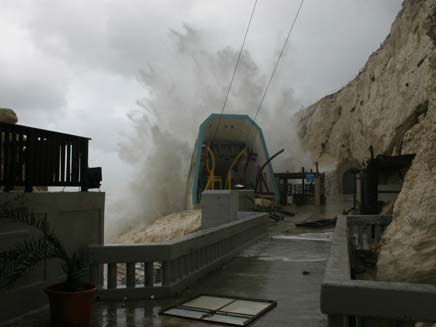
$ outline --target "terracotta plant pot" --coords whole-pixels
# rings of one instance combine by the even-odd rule
[[[85,284],[84,290],[72,292],[63,291],[63,284],[61,283],[50,286],[45,289],[45,293],[47,294],[49,299],[52,325],[55,326],[88,326],[90,321],[91,311],[95,296],[96,290],[95,286],[90,284]]]

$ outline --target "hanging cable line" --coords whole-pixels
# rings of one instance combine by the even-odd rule
[[[289,39],[294,29],[294,27],[301,12],[304,2],[304,0],[301,0],[301,1],[295,16],[293,20],[286,38],[277,60],[275,64],[269,80],[260,101],[253,119],[254,123],[255,122],[259,113],[261,109],[265,98],[267,94],[274,76],[276,72],[281,59],[283,55]],[[253,125],[251,125],[246,138],[245,142],[246,144],[252,128],[254,126]]]
[[[233,83],[239,64],[245,44],[246,40],[251,24],[257,4],[258,0],[255,0],[251,13],[250,17],[241,46],[237,59],[233,72],[225,98],[220,114],[221,115],[222,115],[225,109]],[[221,117],[222,116],[220,116],[215,131],[213,138],[212,138],[210,143],[213,143],[212,142],[215,137],[219,127],[221,121]]]

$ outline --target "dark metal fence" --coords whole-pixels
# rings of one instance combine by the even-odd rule
[[[15,186],[24,187],[26,192],[31,192],[34,186],[80,186],[82,191],[87,191],[86,179],[88,167],[88,148],[89,138],[82,137],[13,124],[0,123],[0,185],[4,186],[5,191],[13,190]]]

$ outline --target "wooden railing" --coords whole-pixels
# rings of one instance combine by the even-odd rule
[[[379,322],[383,320],[383,326],[415,326],[414,322],[436,322],[436,287],[432,285],[355,279],[353,275],[353,263],[357,252],[370,250],[380,241],[383,231],[391,221],[391,217],[386,216],[365,215],[361,216],[342,216],[338,217],[324,279],[321,288],[321,311],[328,315],[328,327],[371,326],[379,326]]]
[[[101,299],[146,298],[154,297],[159,298],[171,296],[193,283],[200,277],[232,258],[245,247],[266,234],[267,217],[264,213],[246,212],[240,212],[238,220],[204,230],[167,242],[125,245],[118,244],[89,246],[89,257],[91,281],[97,285],[97,296]]]
[[[12,124],[0,123],[0,185],[4,186],[5,191],[13,190],[16,186],[25,187],[26,192],[31,192],[34,186],[80,186],[83,192],[87,190],[86,180],[88,165],[88,138]]]

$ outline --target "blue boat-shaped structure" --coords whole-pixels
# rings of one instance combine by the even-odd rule
[[[264,137],[261,129],[248,115],[232,114],[211,114],[200,126],[192,158],[188,180],[188,202],[195,206],[200,202],[201,194],[204,190],[221,189],[236,189],[241,188],[254,189],[257,197],[265,197],[274,200],[279,200],[279,192],[277,182],[271,164],[267,164],[259,175],[260,168],[270,159]]]

